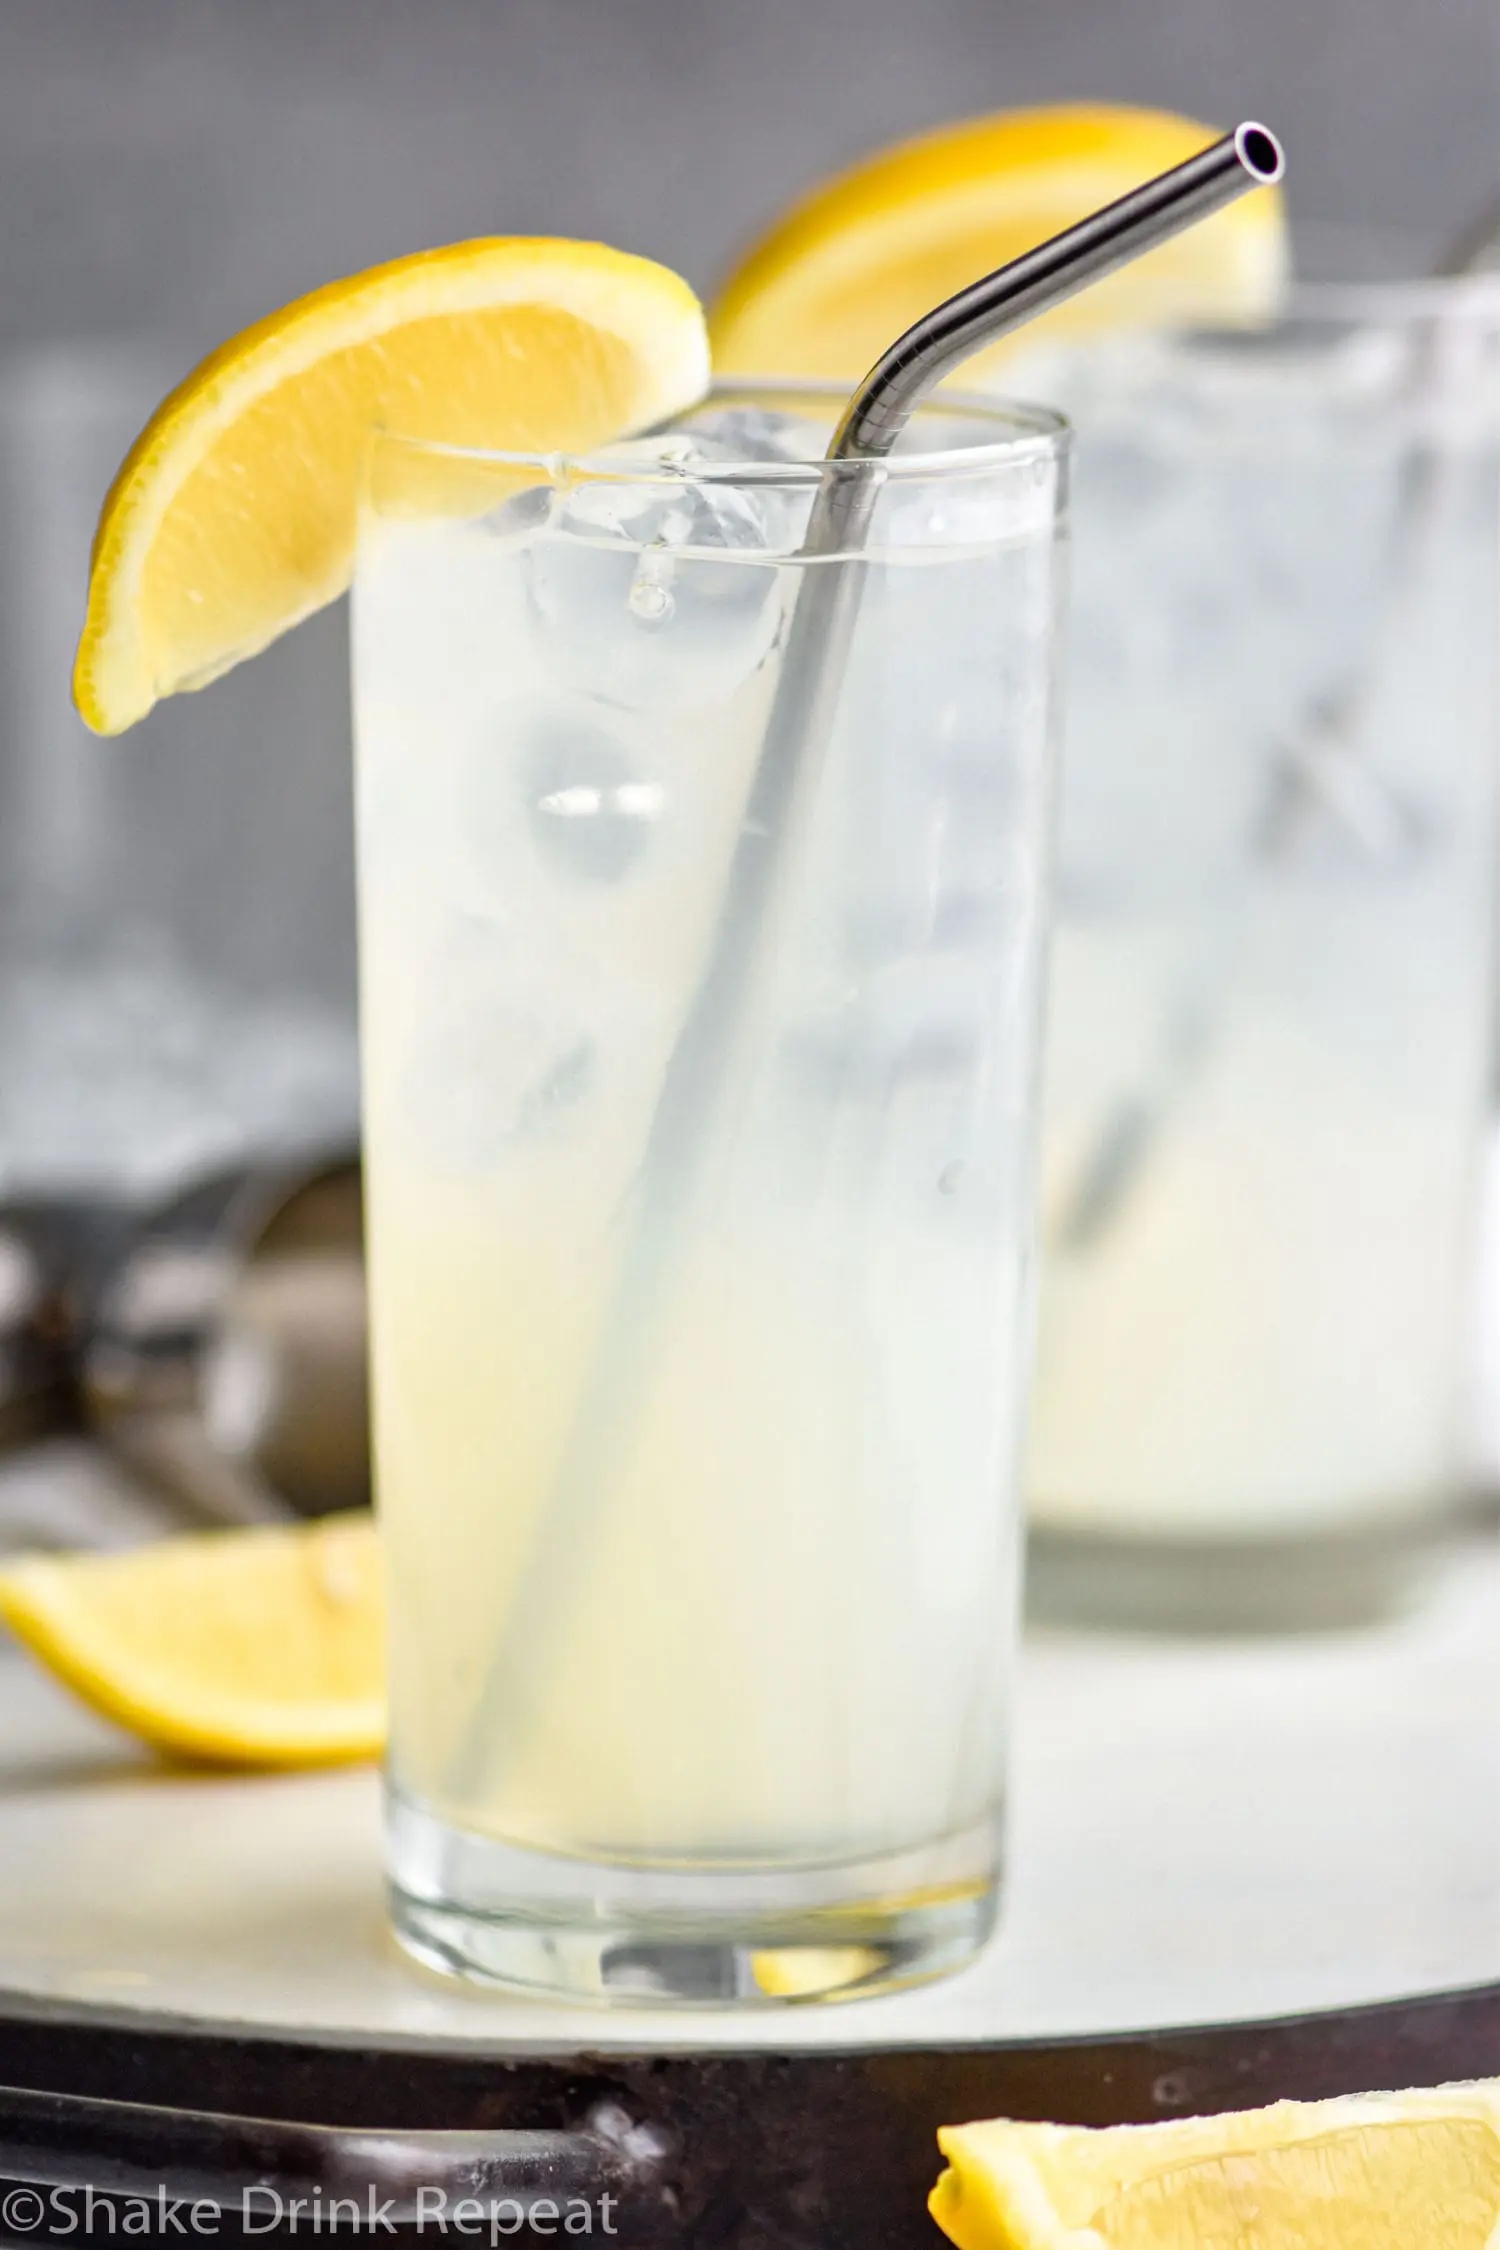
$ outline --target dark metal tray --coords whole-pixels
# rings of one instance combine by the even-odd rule
[[[201,2199],[222,2239],[291,2235],[336,2195],[418,2232],[470,2196],[503,2212],[501,2231],[549,2233],[570,2208],[592,2210],[596,2229],[627,2241],[817,2250],[888,2250],[932,2240],[923,2205],[939,2165],[934,2136],[940,2124],[996,2113],[1100,2125],[1500,2072],[1500,1987],[1273,2021],[1091,2039],[898,2048],[516,2054],[449,2046],[379,2050],[12,2005],[0,2029],[0,2227],[14,2210],[27,2240],[62,2239],[76,2230],[84,2192],[150,2207]]]

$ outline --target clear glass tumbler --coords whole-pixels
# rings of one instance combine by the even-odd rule
[[[1350,1623],[1405,1599],[1463,1482],[1479,1159],[1490,1106],[1495,989],[1497,655],[1500,627],[1500,297],[1493,283],[1311,291],[1265,332],[1117,339],[1046,370],[1077,426],[1077,573],[1045,1131],[1044,1268],[1029,1480],[1036,1600],[1052,1614],[1225,1627]]]
[[[1045,413],[951,407],[921,414],[880,482],[868,543],[854,559],[797,559],[834,411],[826,397],[723,395],[668,432],[583,461],[479,457],[383,439],[361,540],[354,617],[363,1037],[377,1487],[392,1575],[389,1872],[397,1933],[426,1962],[510,1984],[608,1999],[716,2003],[815,1998],[929,1976],[966,1960],[991,1926],[997,1875],[1028,1310],[1035,1058],[1047,875],[1063,430]],[[801,585],[811,569],[848,572],[856,621],[794,791],[771,822],[746,816]],[[709,991],[713,1061],[663,1139],[664,1090]],[[773,869],[754,912],[738,883],[748,851]]]

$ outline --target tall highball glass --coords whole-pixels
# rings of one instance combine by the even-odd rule
[[[601,1999],[737,2005],[874,1990],[957,1966],[990,1929],[999,1867],[1031,1234],[1033,1117],[1052,776],[1052,683],[1066,433],[1050,414],[953,405],[920,413],[880,480],[868,542],[856,556],[798,558],[836,401],[725,393],[670,430],[582,461],[469,455],[386,437],[374,457],[355,594],[361,961],[378,1498],[392,1571],[389,1877],[397,1933],[428,1964],[507,1984]],[[848,572],[856,617],[801,778],[767,835],[745,821],[801,583],[813,569]],[[706,989],[735,996],[668,1150],[661,1113]],[[769,852],[776,872],[753,915],[731,877],[746,852]]]
[[[1480,1159],[1491,1107],[1494,1034],[1500,600],[1500,287],[1495,281],[1307,290],[1267,329],[1103,340],[1046,373],[1078,425],[1077,575],[1047,1099],[1044,1275],[1030,1483],[1037,1599],[1050,1610],[1143,1623],[1239,1626],[1330,1625],[1374,1616],[1407,1599],[1464,1484]]]

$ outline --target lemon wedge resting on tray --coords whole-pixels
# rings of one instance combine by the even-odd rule
[[[137,721],[159,697],[209,681],[344,591],[351,575],[360,477],[372,433],[383,425],[414,439],[502,451],[583,452],[677,412],[702,394],[709,370],[702,312],[687,285],[659,264],[593,243],[496,237],[411,255],[316,291],[225,343],[168,396],[131,450],[105,502],[93,550],[87,612],[75,668],[74,698],[94,731],[115,734]]]
[[[899,333],[947,297],[1203,148],[1219,136],[1216,129],[1167,112],[1105,105],[1071,105],[1012,111],[962,122],[874,154],[809,193],[768,230],[725,282],[709,314],[715,361],[719,373],[858,380]],[[1282,194],[1272,189],[1241,200],[1026,327],[1027,349],[1041,337],[1165,318],[1248,322],[1275,309],[1287,265]],[[1009,339],[969,361],[958,380],[973,385],[1018,347]]]
[[[371,1514],[360,1510],[304,1524],[193,1534],[120,1553],[22,1557],[0,1567],[0,1620],[93,1709],[166,1752],[214,1762],[258,1766],[308,1766],[378,1755],[385,1736],[384,1598],[380,1551]]]
[[[1100,2130],[998,2120],[944,2129],[938,2138],[949,2164],[930,2199],[933,2216],[959,2250],[1485,2250],[1500,2239],[1500,2080],[1300,2103],[1288,2101],[1255,2111]]]

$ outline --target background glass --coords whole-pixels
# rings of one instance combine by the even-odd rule
[[[1118,339],[1045,370],[1079,427],[1077,583],[1047,1097],[1044,1289],[1030,1472],[1036,1593],[1042,1607],[1159,1622],[1309,1624],[1370,1613],[1408,1589],[1411,1558],[1463,1485],[1478,1171],[1493,1044],[1500,303],[1491,284],[1315,292],[1268,333]]]
[[[777,417],[730,394],[667,440],[638,440],[584,465],[379,447],[356,584],[355,655],[365,1111],[377,1478],[393,1587],[389,1861],[397,1930],[424,1959],[501,1980],[610,1998],[754,2002],[875,1988],[956,1965],[993,1918],[1014,1584],[1016,1458],[1027,1342],[1034,1070],[1046,865],[1062,440],[1054,417],[960,408],[921,414],[883,482],[868,546],[855,561],[796,562],[833,407],[788,394]],[[780,835],[771,910],[756,927],[724,926],[726,883],[804,569],[858,572],[860,609],[814,788]],[[634,1296],[632,1259],[675,1186],[653,1177],[657,1095],[714,944],[747,954],[746,996],[657,1285]],[[591,1489],[565,1493],[580,1434],[590,1447]]]

